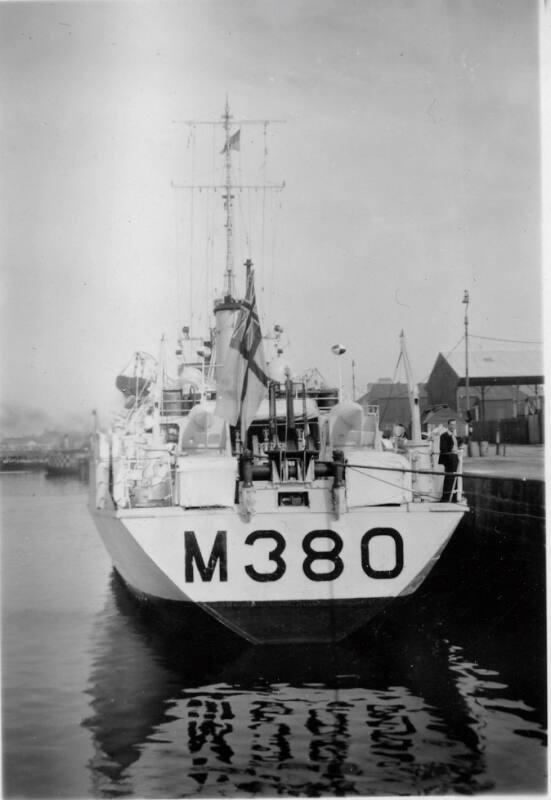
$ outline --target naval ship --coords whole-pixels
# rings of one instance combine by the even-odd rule
[[[377,408],[344,399],[342,389],[311,378],[315,371],[296,376],[284,355],[276,326],[274,354],[268,359],[257,306],[253,262],[247,259],[245,296],[237,297],[233,259],[235,198],[240,190],[232,160],[241,146],[241,131],[248,121],[233,119],[227,102],[219,124],[223,138],[222,183],[214,187],[224,201],[226,247],[223,292],[213,299],[213,325],[206,336],[197,338],[184,325],[176,348],[176,375],[167,374],[167,343],[163,337],[158,358],[140,351],[115,380],[124,398],[124,410],[104,429],[95,425],[90,471],[90,510],[114,567],[131,593],[159,614],[200,629],[204,614],[251,643],[336,642],[366,624],[388,604],[412,594],[429,574],[467,510],[461,491],[461,474],[456,475],[456,502],[441,501],[444,475],[431,440],[422,437],[418,398],[402,336],[402,353],[408,372],[412,418],[410,438],[383,439]]]

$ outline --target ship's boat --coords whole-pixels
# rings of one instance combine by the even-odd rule
[[[429,441],[422,438],[413,380],[409,380],[413,422],[410,441],[398,435],[389,442],[381,437],[378,409],[343,399],[341,387],[334,389],[309,374],[295,377],[281,352],[266,366],[256,302],[252,263],[248,261],[245,299],[235,300],[231,244],[228,237],[224,294],[214,305],[213,339],[203,340],[194,362],[185,347],[192,341],[186,328],[178,345],[178,376],[167,379],[164,342],[157,362],[134,360],[138,368],[119,384],[126,398],[126,409],[107,431],[96,429],[91,463],[90,508],[115,568],[133,594],[183,625],[200,610],[252,643],[339,641],[367,622],[388,603],[413,593],[429,574],[467,509],[462,499],[460,475],[456,480],[456,502],[442,502],[443,472]],[[224,132],[226,235],[232,232],[231,153],[238,141],[227,106],[222,121]],[[403,336],[402,353],[409,369]]]

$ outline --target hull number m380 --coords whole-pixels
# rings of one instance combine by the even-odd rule
[[[361,538],[359,555],[364,573],[372,579],[394,579],[402,572],[404,564],[404,549],[402,536],[393,528],[378,527],[368,530]],[[339,534],[331,530],[320,530],[308,532],[302,540],[303,559],[302,569],[306,578],[314,582],[336,580],[342,575],[345,566],[342,558],[343,540]],[[279,580],[287,571],[287,563],[285,559],[286,542],[282,534],[274,530],[257,530],[246,536],[245,543],[251,550],[251,563],[245,564],[244,568],[247,575],[255,582],[271,582]],[[185,531],[185,581],[191,583],[198,577],[204,582],[211,582],[216,571],[220,582],[226,582],[228,578],[227,531],[218,531],[206,563],[194,531]],[[394,549],[394,564],[388,569],[377,568],[373,563],[372,545],[379,537],[384,537],[387,544],[391,541]],[[254,546],[259,541],[269,541],[273,546],[265,556],[269,563],[269,569],[260,570],[254,563]]]

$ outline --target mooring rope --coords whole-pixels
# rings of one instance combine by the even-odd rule
[[[411,473],[425,475],[437,475],[443,477],[447,475],[456,477],[465,477],[465,473],[447,473],[424,470],[415,470],[397,467],[397,468],[366,465],[359,465],[347,464],[346,466],[367,478],[378,481],[397,489],[406,489],[403,485],[390,481],[384,479],[378,476],[366,474],[363,470],[368,470],[377,469],[383,471],[391,471],[404,473]],[[524,512],[516,512],[499,509],[493,509],[487,506],[471,508],[471,512],[483,511],[487,513],[497,514],[541,521],[545,521],[545,516],[536,515]],[[431,499],[435,499],[435,494],[429,493],[407,488],[406,490],[412,492],[415,496],[424,497]],[[477,494],[478,498],[487,500],[496,499],[501,499],[489,494]],[[470,493],[463,489],[462,493],[466,498]]]

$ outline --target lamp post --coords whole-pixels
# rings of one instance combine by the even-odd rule
[[[465,306],[465,315],[464,319],[465,331],[465,390],[466,394],[465,405],[466,427],[467,451],[469,456],[472,456],[470,437],[470,404],[469,381],[469,357],[468,334],[468,318],[469,296],[469,291],[464,289],[464,294],[462,302]]]
[[[339,402],[342,401],[343,389],[342,378],[341,362],[339,358],[338,362],[339,376]],[[335,344],[331,349],[333,353],[337,356],[342,356],[346,352],[346,348],[339,344]]]

